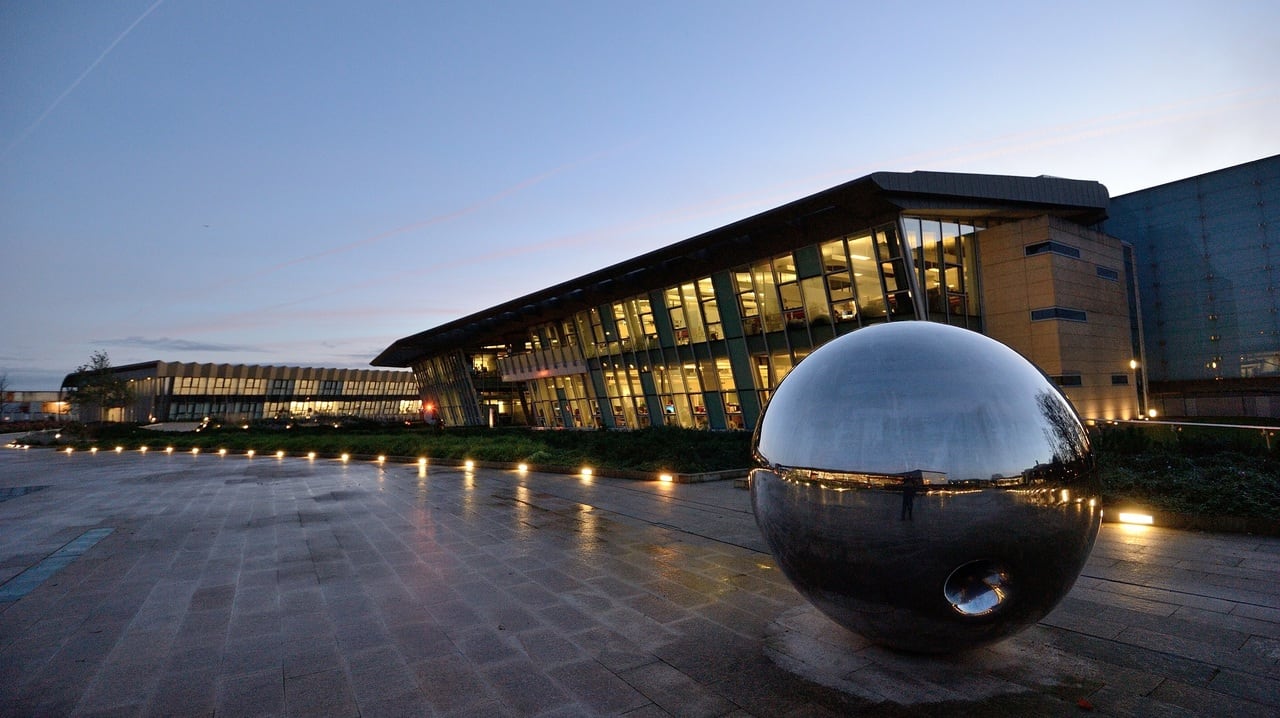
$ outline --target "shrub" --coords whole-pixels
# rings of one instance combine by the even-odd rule
[[[198,447],[204,451],[253,449],[265,455],[280,450],[296,455],[311,451],[330,456],[341,454],[476,460],[572,467],[587,464],[597,468],[655,472],[660,470],[684,473],[746,468],[751,465],[749,432],[712,432],[666,427],[624,431],[560,431],[524,429],[450,428],[440,432],[419,426],[368,426],[254,427],[249,430],[229,426],[184,434],[157,433],[128,425],[98,425],[99,437],[74,436],[75,426],[64,427],[64,440],[75,445],[174,446],[178,451]],[[1106,506],[1135,502],[1153,509],[1218,516],[1275,518],[1280,512],[1280,459],[1257,441],[1230,438],[1231,434],[1215,428],[1186,437],[1163,426],[1108,427],[1094,430],[1093,437]]]

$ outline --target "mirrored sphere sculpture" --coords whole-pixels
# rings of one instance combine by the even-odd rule
[[[881,645],[914,652],[953,652],[998,640],[1040,619],[1067,593],[1085,564],[1102,517],[1095,468],[1087,434],[1074,409],[1050,379],[1019,354],[982,334],[946,325],[914,321],[875,325],[838,338],[815,350],[782,381],[764,411],[753,441],[757,466],[751,476],[751,498],[758,525],[780,567],[802,594],[833,620]]]

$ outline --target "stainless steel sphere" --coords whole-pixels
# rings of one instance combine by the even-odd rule
[[[751,474],[751,499],[759,527],[780,567],[799,591],[834,621],[882,645],[915,652],[953,652],[998,640],[1039,620],[1068,592],[1086,561],[1102,518],[1093,456],[1085,430],[1067,399],[1041,371],[1005,345],[975,332],[930,322],[895,322],[861,329],[818,348],[785,377],[767,405],[752,441],[758,466]]]

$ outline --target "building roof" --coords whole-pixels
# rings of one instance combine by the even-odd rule
[[[1117,201],[1123,200],[1127,203],[1183,183],[1199,183],[1223,175],[1234,175],[1244,170],[1269,168],[1274,176],[1275,167],[1280,167],[1280,155],[1274,155],[1215,170],[1201,174],[1169,181],[1113,197]]]
[[[394,342],[370,363],[375,366],[408,367],[418,358],[456,348],[525,341],[528,326],[657,288],[689,281],[722,269],[841,235],[851,226],[868,227],[891,220],[903,211],[959,220],[979,217],[1016,219],[1045,214],[1061,216],[1086,225],[1105,220],[1109,193],[1099,182],[1051,177],[1023,177],[917,171],[909,173],[880,172],[833,187],[767,211],[582,276],[497,305]]]
[[[266,365],[226,364],[149,361],[111,367],[112,373],[124,379],[141,379],[161,377],[212,377],[270,379],[359,380],[380,380],[411,379],[411,373],[390,369],[332,368]],[[73,372],[64,378],[62,387],[75,386],[79,372]]]

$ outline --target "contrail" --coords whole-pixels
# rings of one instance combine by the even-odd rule
[[[97,67],[118,44],[122,41],[147,17],[165,1],[157,0],[119,35],[109,45],[23,132],[0,153],[0,160],[4,159],[14,149],[25,141],[27,137],[35,131],[66,97],[70,95],[87,76]]]

